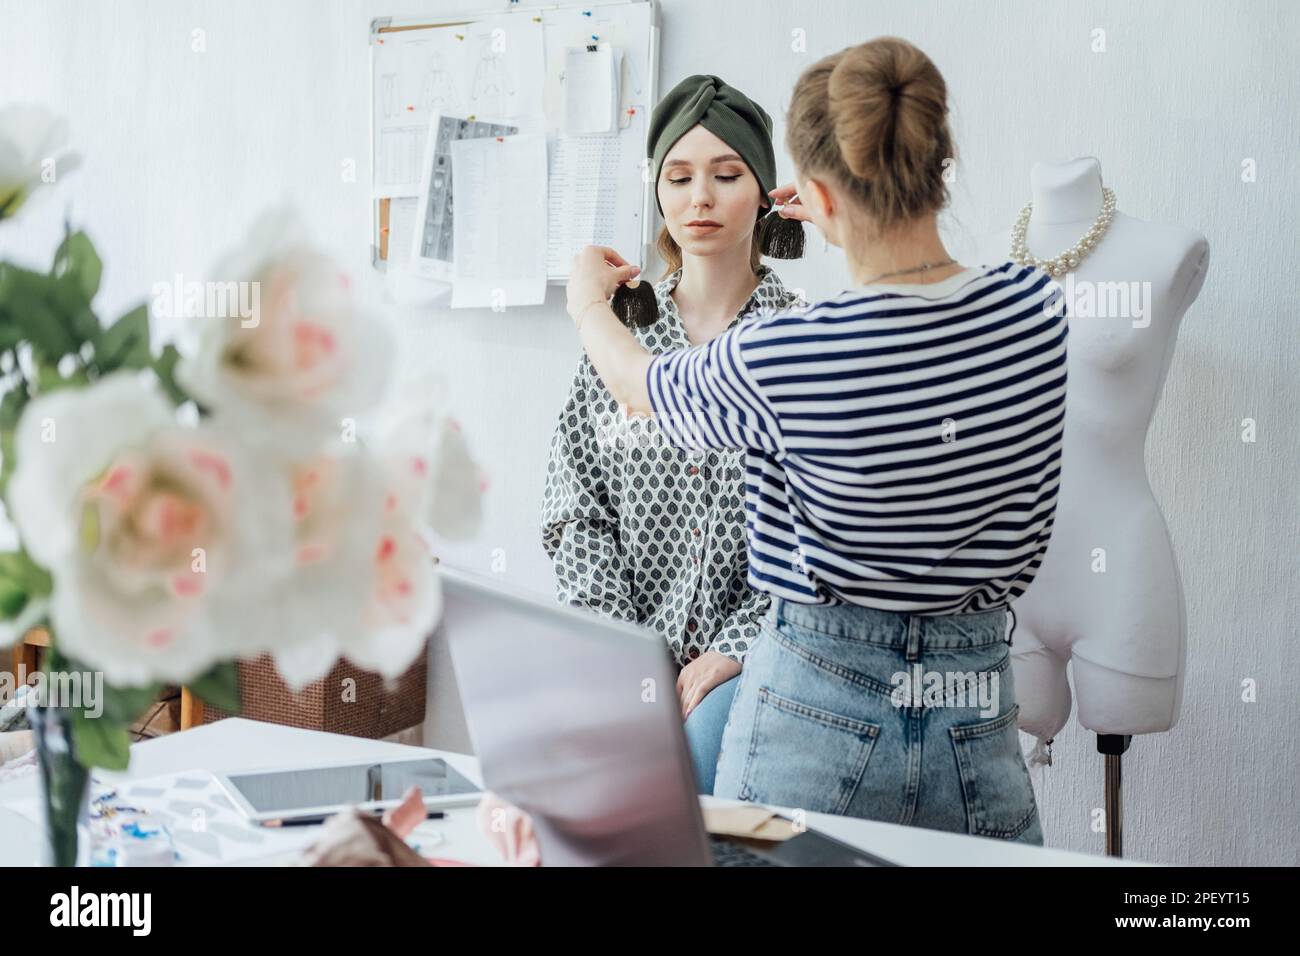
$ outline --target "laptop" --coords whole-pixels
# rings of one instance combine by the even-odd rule
[[[445,608],[439,625],[449,648],[469,732],[486,787],[531,815],[545,865],[792,866],[896,866],[809,828],[781,842],[712,838],[705,828],[676,692],[676,672],[663,638],[648,630],[582,610],[512,593],[487,580],[440,565]]]

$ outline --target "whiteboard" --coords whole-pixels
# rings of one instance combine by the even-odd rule
[[[653,211],[653,186],[644,154],[650,114],[657,97],[658,49],[658,12],[655,0],[594,0],[585,4],[522,8],[515,6],[428,18],[379,18],[371,22],[371,263],[380,270],[405,257],[420,223],[418,190],[410,191],[409,175],[421,167],[431,116],[438,112],[461,115],[483,112],[518,126],[522,132],[545,132],[549,173],[547,277],[552,284],[565,282],[569,259],[587,240],[614,247],[629,261],[644,267],[649,262]],[[618,133],[601,136],[564,136],[562,76],[567,49],[593,43],[612,44],[622,52]],[[513,81],[510,46],[495,60],[479,52],[488,29],[503,23],[509,31],[541,29],[545,78],[540,92]]]

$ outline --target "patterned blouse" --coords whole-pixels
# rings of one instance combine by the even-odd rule
[[[748,585],[742,452],[738,450],[684,452],[669,445],[652,418],[626,418],[584,354],[552,439],[542,509],[542,541],[555,569],[559,601],[649,627],[665,636],[680,667],[711,649],[742,663],[771,599]],[[643,346],[653,354],[692,347],[671,293],[682,275],[679,269],[655,285],[661,318],[654,326],[634,331]],[[733,322],[804,305],[802,298],[786,290],[770,267],[759,266],[759,285]]]

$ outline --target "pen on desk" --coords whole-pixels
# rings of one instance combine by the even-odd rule
[[[263,821],[262,826],[276,828],[294,826],[321,825],[334,814],[322,816],[271,820]],[[437,819],[443,819],[447,816],[444,810],[431,810],[426,815],[426,820]]]

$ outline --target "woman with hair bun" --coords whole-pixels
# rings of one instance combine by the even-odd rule
[[[717,767],[715,794],[758,802],[1039,844],[1043,835],[1027,769],[1020,751],[1008,629],[1010,603],[1030,586],[1049,542],[1059,485],[1066,388],[1066,319],[1061,291],[1042,270],[1013,263],[965,267],[947,255],[936,220],[949,199],[943,173],[954,154],[945,81],[928,56],[903,39],[880,38],[825,57],[800,76],[788,110],[786,144],[796,171],[793,185],[772,191],[785,217],[810,222],[845,253],[852,284],[807,308],[745,322],[705,344],[652,356],[639,346],[606,303],[618,286],[637,274],[614,250],[589,246],[575,258],[568,283],[568,307],[595,368],[629,414],[652,415],[670,441],[683,448],[744,448],[749,582],[772,596],[770,610],[741,672]]]

